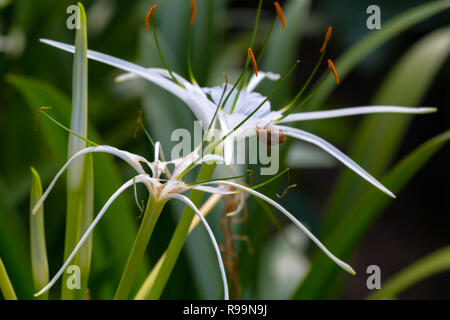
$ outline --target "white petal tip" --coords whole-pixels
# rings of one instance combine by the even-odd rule
[[[230,212],[225,215],[228,217],[232,217],[236,215],[237,213],[238,215],[238,211],[234,211],[236,212]]]
[[[397,195],[395,195],[391,192],[389,191],[385,193],[387,194],[387,195],[394,199],[398,198],[395,196]]]
[[[433,113],[438,111],[439,110],[435,107],[423,107],[425,108],[420,108],[423,112],[424,113]]]
[[[353,275],[356,275],[356,273],[354,269],[349,265],[343,262],[342,262],[339,264],[341,268],[342,268],[349,273]]]
[[[42,290],[34,294],[34,297],[38,297],[44,293],[45,291]]]

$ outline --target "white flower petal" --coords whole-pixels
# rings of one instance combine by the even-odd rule
[[[201,89],[197,86],[193,86],[185,79],[178,75],[174,76],[186,87],[184,89],[165,76],[167,71],[163,71],[160,69],[147,69],[143,67],[115,57],[91,50],[88,50],[87,54],[89,59],[95,60],[135,74],[157,85],[173,94],[185,102],[199,120],[205,123],[212,118],[212,114],[208,115],[214,111],[214,106],[206,97]],[[47,44],[72,53],[74,52],[74,46],[52,40],[44,39],[40,39],[40,41]],[[203,124],[206,126],[209,124]]]
[[[231,165],[233,158],[234,148],[234,144],[233,142],[235,138],[234,138],[233,134],[232,134],[223,141],[224,153],[224,157],[225,163],[227,166]],[[222,134],[224,135],[228,134],[230,130],[228,124],[226,117],[227,116],[224,116],[222,112],[218,112],[218,118],[220,123]]]
[[[280,76],[281,75],[270,72],[265,72],[259,71],[257,77],[254,73],[252,76],[247,86],[246,90],[249,92],[253,91],[259,84],[260,82],[266,78],[273,81],[279,80]]]
[[[213,233],[208,224],[206,220],[203,216],[198,209],[190,199],[183,195],[177,194],[171,194],[167,196],[171,198],[177,199],[183,202],[193,210],[201,220],[205,227],[210,237],[212,243],[216,252],[217,257],[222,278],[224,290],[224,299],[229,300],[228,286],[227,281],[226,274],[221,255],[219,247]]]
[[[217,194],[224,195],[234,194],[235,192],[221,188],[212,187],[208,186],[198,185],[200,186],[194,185],[194,186],[190,188],[196,190],[213,194]]]
[[[299,129],[282,126],[270,126],[270,128],[275,128],[281,130],[283,134],[305,141],[309,142],[321,148],[326,151],[344,164],[356,173],[376,187],[391,197],[395,199],[395,195],[385,187],[377,180],[368,173],[357,164],[351,159],[332,145],[323,139],[317,136],[305,131]]]
[[[182,88],[178,85],[162,76],[157,73],[149,72],[144,68],[140,66],[118,58],[92,50],[87,50],[88,58],[110,65],[115,67],[138,75],[148,80],[165,89],[178,97],[183,100],[186,98],[186,90]],[[74,46],[59,42],[51,40],[45,39],[40,39],[40,41],[49,45],[60,49],[69,52],[74,53]]]
[[[143,175],[139,175],[134,178],[129,180],[125,183],[110,197],[86,231],[75,247],[72,252],[58,272],[55,275],[48,284],[37,293],[34,296],[38,296],[44,293],[52,287],[62,274],[74,257],[91,233],[97,224],[103,216],[109,207],[120,194],[128,188],[136,183],[144,182],[147,178],[149,176],[145,174]]]
[[[223,181],[216,181],[204,184],[223,184],[231,186],[237,189],[243,190],[265,201],[273,206],[284,214],[288,218],[299,228],[331,259],[338,265],[345,270],[351,274],[355,274],[353,268],[333,255],[306,227],[288,211],[278,203],[264,195],[254,190],[234,182],[222,180]]]
[[[65,164],[56,175],[42,196],[33,208],[32,213],[33,215],[37,211],[45,200],[48,195],[61,175],[74,160],[80,156],[88,153],[101,152],[108,153],[112,154],[121,158],[129,164],[140,174],[144,174],[145,172],[139,162],[143,162],[152,167],[152,165],[144,158],[140,156],[130,153],[126,151],[120,150],[110,146],[93,146],[81,150],[74,154]]]
[[[417,108],[394,106],[363,106],[359,107],[343,108],[339,109],[320,111],[308,112],[294,113],[287,116],[283,119],[277,123],[283,123],[308,120],[332,118],[366,114],[385,113],[394,113],[417,114],[422,114],[435,112],[436,108],[425,107]]]

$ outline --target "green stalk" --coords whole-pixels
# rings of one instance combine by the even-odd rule
[[[1,256],[0,259],[0,289],[4,297],[4,299],[9,300],[17,300],[17,296],[16,295],[13,287],[6,271],[6,269],[2,261]]]
[[[140,297],[147,299],[159,299],[166,285],[177,260],[189,231],[190,226],[195,214],[189,207],[186,207],[174,233],[164,256],[161,257],[162,262],[158,261],[158,265],[154,267],[147,278],[154,279],[152,283],[145,282],[149,285],[145,287],[146,292],[140,291]],[[210,178],[216,165],[209,165],[203,164],[196,180],[206,180]],[[202,199],[204,192],[193,190],[190,196],[191,201],[198,206]]]
[[[31,257],[33,281],[34,283],[34,288],[38,291],[48,283],[49,279],[49,271],[45,238],[44,219],[44,209],[43,204],[35,214],[32,214],[32,209],[37,202],[42,196],[42,186],[40,177],[36,170],[31,166],[32,180],[30,196],[30,239]],[[42,295],[37,299],[48,300],[48,291]]]
[[[66,230],[64,253],[64,260],[68,257],[86,230],[88,225],[92,222],[93,210],[93,180],[92,155],[88,155],[78,159],[68,168],[67,179],[67,197]],[[73,67],[72,98],[71,130],[84,137],[88,137],[87,130],[88,107],[87,98],[88,91],[87,83],[88,79],[87,72],[87,37],[86,16],[84,8],[82,4],[78,3],[80,15],[80,28],[76,30],[75,41],[75,51]],[[61,297],[64,299],[85,299],[91,263],[92,237],[90,237],[83,246],[80,251],[74,259],[72,265],[78,266],[81,272],[80,277],[81,287],[72,289],[67,286],[67,278],[72,275],[64,272]],[[74,135],[69,135],[68,150],[69,159],[72,155],[86,147],[86,142]]]
[[[141,225],[138,232],[122,276],[114,298],[116,300],[123,300],[128,298],[132,285],[140,263],[147,247],[157,221],[163,208],[167,201],[165,200],[162,201],[155,198],[151,195],[148,201]]]

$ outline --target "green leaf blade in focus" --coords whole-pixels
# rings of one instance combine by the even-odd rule
[[[42,186],[40,177],[37,171],[31,166],[32,179],[30,195],[30,242],[31,254],[32,272],[35,290],[37,292],[47,284],[49,280],[49,273],[45,235],[44,218],[44,207],[43,205],[37,210],[35,214],[32,213],[32,209],[42,196]],[[40,296],[39,299],[46,300],[48,299],[48,291],[46,293]]]
[[[68,257],[92,220],[93,214],[93,184],[92,161],[90,156],[80,156],[67,170],[67,201],[65,246],[64,251],[64,260]],[[72,110],[70,126],[71,130],[82,136],[87,137],[88,125],[88,81],[87,38],[86,14],[82,4],[78,2],[80,24],[80,28],[76,30],[75,39],[75,50],[73,67],[72,90]],[[71,263],[80,267],[81,283],[81,288],[69,288],[67,281],[70,274],[64,272],[62,290],[62,299],[85,299],[90,269],[92,245],[92,237],[89,237]],[[68,158],[86,147],[86,142],[74,135],[69,135],[68,150]]]
[[[0,256],[0,289],[3,295],[6,300],[17,300],[17,296],[16,295],[13,287],[9,278],[5,267],[1,258]]]

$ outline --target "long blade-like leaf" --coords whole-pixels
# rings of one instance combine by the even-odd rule
[[[1,258],[0,259],[0,289],[3,295],[6,300],[17,300],[17,296],[16,295],[13,287],[9,278],[5,267]]]
[[[30,239],[31,255],[32,271],[35,290],[38,291],[48,283],[49,279],[49,271],[45,238],[44,217],[44,206],[41,206],[35,214],[32,214],[32,209],[34,206],[42,196],[42,186],[40,177],[36,170],[32,166],[31,170],[32,174],[32,179],[30,195]],[[48,292],[39,297],[39,299],[48,299]]]
[[[68,257],[91,222],[93,214],[93,186],[92,157],[85,156],[74,161],[67,171],[67,200],[66,223],[66,234],[64,252],[64,261]],[[80,28],[76,30],[75,41],[75,50],[73,66],[72,91],[72,109],[70,129],[83,137],[87,137],[88,117],[88,87],[87,37],[86,14],[82,4],[78,3],[79,12]],[[62,290],[62,299],[85,299],[91,263],[92,237],[90,237],[85,243],[73,261],[73,265],[77,265],[80,269],[80,286],[74,288],[66,284],[70,274],[64,272]],[[77,152],[86,147],[86,142],[74,135],[69,135],[68,150],[68,159]]]

